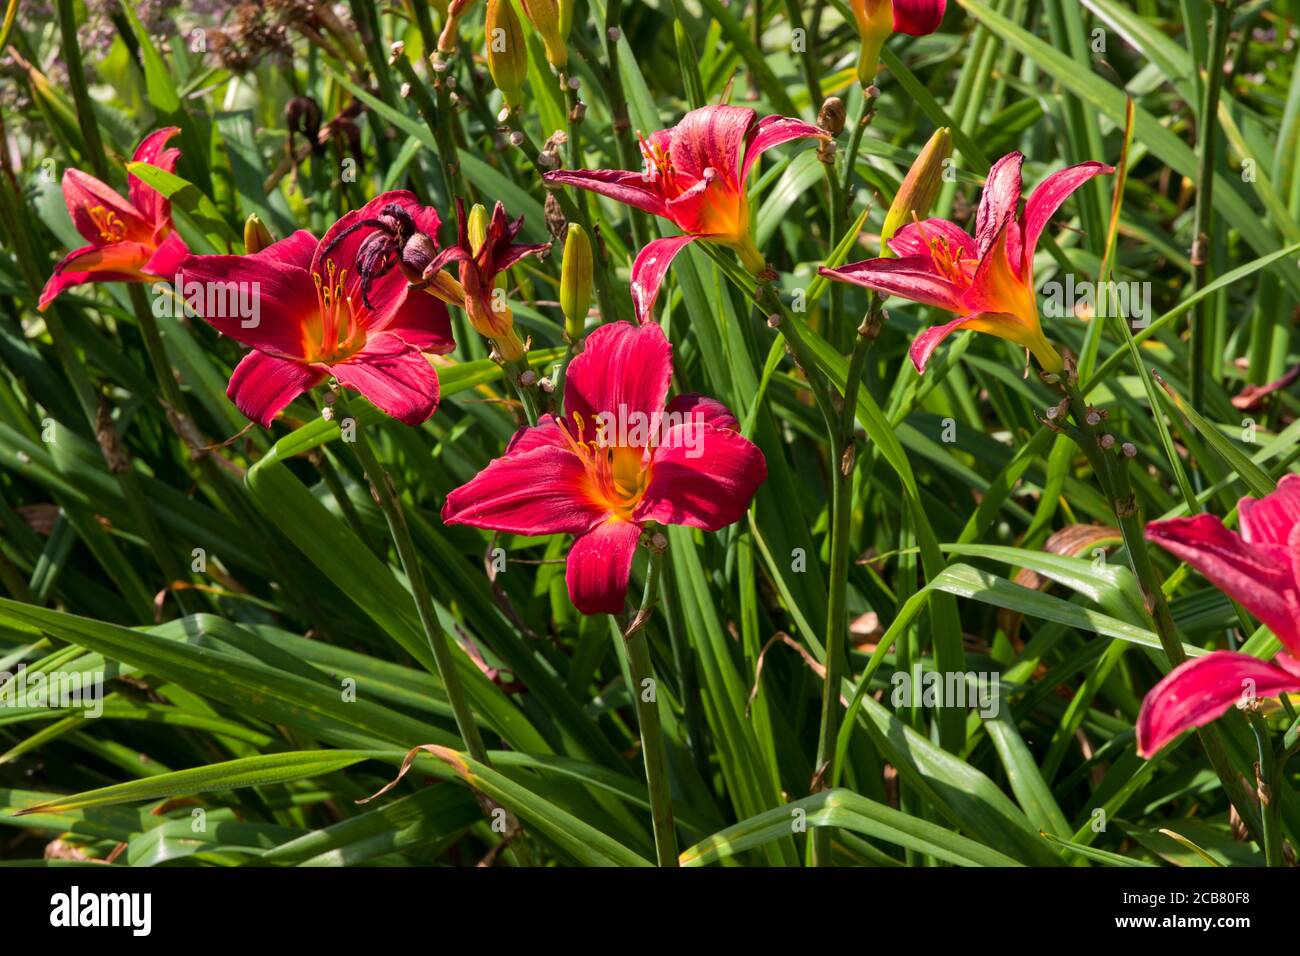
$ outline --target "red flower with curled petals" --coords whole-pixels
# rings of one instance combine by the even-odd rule
[[[977,214],[974,239],[953,222],[935,218],[902,226],[888,242],[899,258],[877,258],[835,268],[820,268],[821,275],[949,311],[958,316],[955,320],[923,331],[914,341],[909,354],[918,372],[923,372],[935,348],[957,329],[969,329],[1003,337],[1028,349],[1046,371],[1060,372],[1062,359],[1042,333],[1034,291],[1032,262],[1039,239],[1055,211],[1082,184],[1098,174],[1113,172],[1113,168],[1098,162],[1083,163],[1051,174],[1029,196],[1023,213],[1018,213],[1023,155],[1015,151],[999,160],[989,172]]]
[[[455,349],[446,305],[431,296],[408,293],[407,278],[385,259],[397,255],[385,233],[386,224],[399,209],[424,235],[435,236],[440,222],[435,209],[421,206],[411,192],[393,190],[338,220],[320,241],[304,229],[252,255],[190,256],[181,263],[178,293],[188,308],[228,336],[252,348],[232,373],[227,394],[247,417],[266,427],[289,402],[331,375],[343,386],[361,393],[386,414],[414,426],[431,417],[439,401],[438,375],[422,353],[444,354]],[[235,296],[254,305],[253,316],[242,315],[229,306]]]
[[[566,371],[563,419],[545,415],[538,424],[518,431],[503,454],[470,481],[449,494],[441,514],[445,522],[522,535],[573,534],[576,539],[568,557],[566,579],[572,601],[583,614],[622,612],[637,543],[647,523],[678,524],[715,531],[740,520],[767,472],[760,450],[737,432],[737,420],[720,402],[697,395],[682,395],[664,405],[672,374],[672,348],[658,324],[610,323],[593,331]]]
[[[190,252],[172,223],[170,200],[132,174],[128,176],[128,199],[124,199],[98,179],[72,167],[64,172],[62,183],[65,202],[76,229],[90,243],[73,251],[58,263],[42,291],[37,308],[43,312],[65,289],[91,282],[149,282],[171,278],[177,264]],[[149,134],[136,149],[131,161],[146,163],[169,172],[174,171],[181,151],[164,146],[180,129],[171,126]]]
[[[759,121],[755,110],[727,105],[712,105],[688,112],[676,127],[654,133],[640,144],[646,165],[643,171],[603,170],[561,170],[544,175],[546,183],[587,189],[672,221],[684,234],[652,241],[641,250],[633,264],[631,290],[639,322],[651,320],[653,306],[672,259],[689,243],[699,238],[733,248],[751,274],[764,271],[767,266],[752,237],[746,185],[747,177],[763,151],[799,138],[828,138],[826,133],[815,125],[782,116],[769,116]]]
[[[1144,699],[1137,725],[1138,753],[1149,758],[1186,730],[1209,723],[1239,701],[1300,691],[1300,475],[1288,474],[1274,491],[1261,499],[1242,498],[1238,507],[1240,533],[1227,530],[1220,519],[1207,514],[1149,522],[1145,536],[1194,568],[1268,627],[1285,647],[1270,661],[1231,651],[1220,651],[1184,662],[1168,674]]]

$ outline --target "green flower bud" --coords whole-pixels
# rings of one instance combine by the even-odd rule
[[[916,219],[926,218],[942,186],[944,169],[953,147],[949,128],[939,128],[931,137],[908,171],[886,215],[881,231],[881,256],[892,257],[887,242],[899,228]]]
[[[566,66],[568,60],[566,19],[571,22],[572,13],[571,8],[566,18],[559,0],[521,0],[525,14],[542,39],[548,61],[556,70]]]
[[[521,106],[523,88],[528,72],[528,56],[522,26],[510,0],[489,0],[486,16],[487,59],[489,70],[495,84],[501,91],[509,107]]]
[[[250,214],[246,221],[244,229],[244,236],[245,252],[250,255],[259,252],[272,244],[274,240],[266,226],[256,214]]]
[[[582,334],[591,302],[593,274],[593,255],[590,241],[584,229],[576,223],[570,223],[567,229],[563,250],[560,296],[560,304],[566,320],[565,327],[566,333],[571,341],[576,341]]]

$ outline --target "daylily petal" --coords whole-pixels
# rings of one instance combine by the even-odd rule
[[[684,416],[684,420],[697,421],[709,424],[715,428],[735,431],[739,429],[739,422],[731,411],[720,401],[697,393],[688,393],[676,397],[669,402],[665,409],[665,414],[669,416],[679,415]]]
[[[300,359],[307,355],[304,322],[317,314],[318,306],[317,293],[310,274],[299,267],[284,264],[265,254],[276,246],[292,241],[288,238],[256,255],[188,256],[178,267],[184,288],[176,290],[190,309],[222,333],[245,345],[285,358]],[[254,315],[242,317],[232,304],[254,304]]]
[[[141,270],[150,251],[148,247],[135,243],[117,243],[107,246],[88,245],[72,251],[58,263],[42,291],[38,304],[38,310],[43,311],[66,289],[88,282],[141,281]]]
[[[583,352],[571,361],[565,377],[564,408],[567,416],[581,415],[587,429],[594,429],[599,413],[611,413],[621,418],[632,415],[644,416],[647,422],[663,409],[672,374],[672,347],[660,326],[654,323],[637,326],[624,322],[604,324],[586,336]]]
[[[293,266],[309,272],[319,243],[315,236],[309,231],[300,229],[286,237],[274,242],[252,255],[257,258],[282,265]]]
[[[818,272],[830,278],[848,282],[891,295],[896,295],[920,303],[959,313],[964,311],[959,287],[935,271],[932,258],[928,254],[898,258],[875,258],[831,269],[822,266]]]
[[[405,294],[401,304],[388,322],[381,327],[372,326],[369,332],[372,336],[382,331],[395,334],[407,343],[423,352],[446,354],[456,349],[448,311],[445,304],[432,296],[421,293]]]
[[[978,313],[959,317],[943,325],[929,327],[921,332],[914,340],[909,350],[909,356],[918,374],[923,373],[935,349],[949,336],[954,332],[979,318]]]
[[[384,332],[369,337],[363,349],[345,361],[331,365],[330,370],[340,384],[359,392],[385,413],[408,425],[418,425],[427,420],[436,410],[440,396],[437,374],[423,354],[392,333]]]
[[[563,533],[580,535],[609,516],[609,512],[592,501],[589,494],[586,470],[581,460],[566,447],[540,443],[534,447],[508,454],[492,461],[470,481],[450,492],[441,512],[445,524],[466,524],[485,529],[524,535],[541,535]]]
[[[963,259],[974,260],[978,258],[974,241],[959,225],[943,219],[932,218],[917,222],[908,223],[899,228],[889,242],[890,247],[899,257],[920,256],[930,257],[932,244],[939,239],[945,240],[949,248]]]
[[[1027,200],[1023,220],[1023,246],[1021,274],[1028,275],[1039,238],[1054,214],[1069,196],[1087,181],[1097,175],[1113,173],[1114,168],[1099,162],[1086,162],[1055,172],[1039,183]]]
[[[1300,674],[1291,673],[1275,664],[1236,652],[1218,651],[1205,656],[1186,661],[1173,670],[1149,692],[1143,702],[1136,726],[1139,756],[1150,758],[1184,731],[1207,724],[1221,715],[1236,703],[1300,690]]]
[[[78,232],[89,242],[100,245],[127,239],[141,241],[152,234],[154,222],[145,220],[138,210],[101,181],[75,168],[69,168],[63,174],[62,187],[68,211]]]
[[[1220,519],[1207,513],[1196,516],[1153,521],[1147,525],[1145,536],[1193,567],[1267,626],[1295,654],[1300,654],[1300,600],[1292,567],[1277,561],[1267,548],[1247,544],[1240,536],[1226,529]]]
[[[895,32],[916,36],[929,35],[937,30],[944,16],[947,0],[893,0],[893,16]]]
[[[976,219],[976,249],[981,259],[992,246],[1008,221],[1015,217],[1021,193],[1021,167],[1024,156],[1018,152],[1012,152],[1001,158],[990,170],[981,197]]]
[[[669,266],[679,251],[694,240],[696,236],[690,234],[654,240],[642,248],[633,264],[631,276],[631,293],[638,321],[642,323],[653,323],[653,308]]]
[[[264,427],[269,427],[278,413],[298,396],[324,379],[325,373],[306,364],[276,357],[254,350],[248,353],[234,369],[227,390],[227,395],[245,416]]]
[[[1259,499],[1241,498],[1238,504],[1238,521],[1243,539],[1249,544],[1256,545],[1263,544],[1286,545],[1294,529],[1300,522],[1300,475],[1288,474],[1281,479],[1275,491]]]
[[[763,118],[751,129],[738,182],[743,186],[753,165],[765,151],[795,139],[806,138],[827,139],[828,135],[819,127],[797,119],[776,115]]]
[[[1016,316],[1029,332],[1040,328],[1034,292],[1016,271],[1013,264],[1015,259],[1010,247],[1013,230],[1018,232],[1018,227],[1014,220],[1008,220],[990,248],[982,257],[970,285],[962,295],[962,312],[996,312]]]
[[[671,427],[654,454],[649,485],[635,513],[636,520],[685,525],[716,531],[741,519],[767,474],[765,458],[757,447],[737,433],[699,422],[689,422]]]
[[[631,567],[642,529],[635,523],[611,516],[576,539],[567,560],[566,581],[571,600],[581,613],[589,615],[601,613],[617,614],[624,610]]]
[[[671,156],[675,170],[693,180],[704,178],[705,170],[712,169],[732,187],[741,182],[741,163],[748,134],[758,114],[752,109],[728,105],[713,105],[696,109],[687,113],[672,131]]]
[[[567,450],[570,446],[567,438],[554,415],[546,413],[539,417],[537,426],[521,426],[507,443],[504,454],[508,457],[543,447],[555,447]]]
[[[157,247],[143,268],[143,272],[168,280],[172,279],[181,262],[190,254],[188,247],[177,232],[172,230]]]
[[[656,215],[668,217],[664,198],[656,187],[656,181],[640,171],[610,170],[558,170],[544,175],[543,179],[549,186],[566,185],[589,190]]]
[[[177,148],[165,149],[166,143],[181,131],[178,127],[167,127],[149,134],[138,146],[132,158],[132,162],[142,162],[169,172],[174,172],[181,154]],[[132,205],[152,224],[159,225],[170,221],[171,209],[168,199],[134,175],[128,174],[128,194]]]

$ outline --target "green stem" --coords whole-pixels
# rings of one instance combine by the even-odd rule
[[[334,405],[340,420],[351,416],[356,423],[354,449],[386,520],[401,563],[411,588],[420,620],[461,737],[470,756],[490,767],[490,761],[458,674],[450,640],[438,619],[400,501],[388,472],[378,460],[358,419],[350,414],[341,394]]]
[[[1128,476],[1126,460],[1118,459],[1101,445],[1102,433],[1097,424],[1089,421],[1090,412],[1082,393],[1074,383],[1062,383],[1061,387],[1069,402],[1073,427],[1063,426],[1080,448],[1092,468],[1117,520],[1130,564],[1155,621],[1157,635],[1172,668],[1187,658],[1159,578],[1146,544],[1144,522]],[[1221,736],[1213,726],[1205,726],[1196,731],[1203,747],[1231,802],[1251,833],[1257,836],[1261,833],[1261,823],[1249,795],[1243,791],[1229,761]]]
[[[1258,753],[1258,761],[1256,765],[1257,795],[1259,799],[1262,819],[1262,842],[1267,867],[1278,867],[1283,865],[1283,850],[1280,817],[1280,762],[1272,747],[1265,717],[1253,709],[1249,714],[1249,719],[1256,741]]]
[[[854,445],[856,399],[867,355],[874,341],[880,317],[878,300],[873,294],[868,312],[858,329],[848,368],[839,420],[831,433],[832,496],[831,505],[832,520],[827,627],[825,638],[825,674],[818,748],[815,774],[819,781],[835,778],[833,765],[840,722],[840,690],[846,654],[849,545],[852,524]],[[812,859],[814,867],[831,865],[831,827],[819,827],[814,830],[812,842]]]
[[[1228,0],[1212,0],[1210,55],[1206,67],[1208,75],[1200,110],[1197,142],[1198,166],[1193,220],[1192,271],[1190,292],[1194,293],[1205,285],[1208,259],[1209,235],[1212,224],[1212,196],[1217,112],[1222,85],[1227,36],[1230,17]],[[1190,340],[1189,395],[1193,407],[1203,407],[1206,355],[1213,329],[1207,326],[1207,321],[1212,312],[1212,302],[1196,303],[1189,315]]]
[[[63,57],[83,139],[86,152],[82,159],[91,165],[92,170],[101,181],[109,180],[107,160],[84,75],[73,0],[58,0],[58,13]]]
[[[657,693],[648,643],[644,628],[657,603],[665,542],[657,532],[650,548],[650,559],[641,606],[624,634],[627,654],[633,685],[630,689],[635,703],[645,765],[657,859],[660,867],[675,867],[679,864],[666,755],[657,703]]]

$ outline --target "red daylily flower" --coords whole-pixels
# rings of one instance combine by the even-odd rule
[[[818,272],[826,276],[952,312],[959,318],[920,333],[909,352],[917,371],[922,373],[935,348],[957,329],[969,329],[1002,337],[1029,349],[1045,371],[1061,372],[1062,359],[1042,333],[1034,291],[1033,259],[1040,236],[1059,206],[1082,184],[1098,174],[1113,172],[1113,168],[1096,161],[1063,169],[1045,178],[1028,198],[1023,213],[1018,213],[1023,155],[1016,151],[1001,158],[989,172],[977,213],[975,238],[950,221],[934,218],[905,225],[889,240],[889,247],[900,258],[877,258]]]
[[[1184,731],[1211,722],[1238,701],[1300,691],[1300,475],[1286,475],[1275,490],[1261,499],[1241,498],[1238,507],[1240,534],[1226,529],[1220,519],[1207,514],[1148,523],[1145,536],[1193,567],[1268,627],[1285,647],[1269,662],[1238,652],[1220,651],[1184,662],[1172,671],[1145,696],[1137,724],[1138,753],[1147,759]]]
[[[720,402],[697,395],[682,395],[664,405],[672,374],[672,347],[658,324],[611,323],[598,328],[586,338],[584,351],[570,362],[565,378],[564,417],[543,416],[536,427],[521,428],[500,456],[470,481],[449,494],[442,512],[444,522],[522,535],[573,534],[576,539],[567,560],[566,582],[574,605],[584,614],[622,612],[637,543],[646,523],[679,524],[715,531],[740,520],[767,472],[761,451],[737,432],[737,420]]]
[[[569,185],[590,190],[672,221],[684,234],[652,241],[641,250],[633,264],[631,289],[638,320],[645,323],[651,319],[653,305],[673,257],[695,238],[722,244],[735,250],[750,273],[760,274],[767,266],[752,237],[746,183],[748,175],[763,151],[799,138],[828,138],[826,133],[815,125],[782,116],[769,116],[759,121],[755,110],[727,105],[712,105],[688,112],[676,127],[654,133],[640,145],[646,164],[644,171],[602,170],[560,170],[543,176],[550,185]]]
[[[124,199],[100,180],[79,170],[69,168],[61,178],[65,202],[76,229],[90,243],[71,252],[56,265],[41,294],[37,308],[43,312],[65,289],[90,282],[141,282],[172,278],[177,263],[190,253],[172,223],[170,201],[134,175],[128,175],[128,199]],[[179,149],[163,147],[180,129],[170,126],[148,135],[136,149],[131,161],[147,163],[171,173],[180,157]]]
[[[857,0],[850,0],[850,4],[862,42],[857,76],[864,85],[870,84],[875,73],[881,47],[891,33],[898,32],[916,36],[923,36],[935,32],[943,20],[947,0]]]
[[[440,222],[435,209],[421,206],[411,192],[395,191],[383,194],[337,221],[320,241],[303,229],[252,255],[190,256],[180,266],[185,305],[226,335],[253,349],[234,370],[226,393],[245,415],[265,428],[288,403],[329,376],[360,393],[388,415],[413,426],[431,417],[439,401],[437,374],[422,353],[446,354],[454,349],[448,313],[441,301],[426,295],[409,295],[405,275],[389,261],[399,254],[384,226],[389,219],[407,217],[425,235],[435,236]],[[252,321],[228,308],[233,294],[252,299],[258,312]]]

